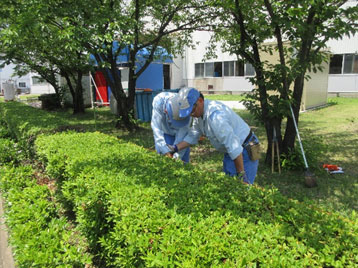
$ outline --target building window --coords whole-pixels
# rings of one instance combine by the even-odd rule
[[[332,55],[330,62],[329,74],[341,74],[342,70],[343,55],[336,54],[338,55]]]
[[[250,63],[246,63],[242,60],[237,61],[214,62],[200,63],[195,63],[195,77],[212,77],[233,76],[255,76],[255,71],[253,67]]]
[[[224,64],[224,76],[234,76],[235,74],[234,70],[235,65],[235,61],[225,61]]]
[[[248,63],[246,63],[245,66],[245,76],[254,76],[255,74],[255,70],[252,64]]]
[[[22,88],[26,88],[26,82],[19,82],[19,87]]]
[[[32,77],[32,84],[35,85],[44,85],[46,84],[46,80],[43,79],[43,78],[35,76],[36,77]]]
[[[350,54],[345,54],[344,57],[344,62],[343,73],[346,74],[354,73],[358,73],[358,55]]]
[[[244,76],[245,72],[244,71],[245,65],[243,60],[239,60],[235,62],[235,76]]]
[[[213,77],[214,75],[214,63],[212,62],[208,62],[210,63],[205,63],[205,77]]]
[[[222,77],[222,62],[215,62],[214,65],[214,77]]]
[[[195,77],[203,77],[204,75],[204,63],[196,63],[195,66]]]
[[[347,74],[358,73],[358,55],[356,54],[336,54],[331,57],[330,64],[329,74]]]
[[[195,77],[222,77],[223,73],[222,72],[222,62],[210,62],[206,63],[196,63],[195,66]]]

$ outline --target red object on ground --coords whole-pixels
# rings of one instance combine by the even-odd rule
[[[336,171],[341,169],[336,165],[327,164],[323,164],[323,168],[328,169],[330,171]]]
[[[106,80],[102,72],[98,71],[96,71],[95,74],[95,81],[98,91],[96,89],[96,101],[99,101],[108,102],[108,94]],[[108,105],[107,103],[106,105]]]

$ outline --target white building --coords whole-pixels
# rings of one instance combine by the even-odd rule
[[[248,79],[256,74],[252,65],[241,60],[238,60],[236,55],[231,55],[227,53],[223,53],[220,48],[216,50],[216,58],[205,60],[206,48],[210,40],[210,32],[195,32],[193,35],[193,42],[198,44],[194,49],[190,48],[186,48],[183,58],[176,59],[172,68],[172,88],[177,88],[183,86],[193,87],[204,93],[220,93],[239,94],[249,92],[253,90],[254,86]],[[303,110],[327,104],[327,99],[328,77],[329,67],[328,63],[322,63],[323,72],[309,73],[311,79],[305,82],[301,105],[301,109]],[[262,53],[262,59],[274,64],[279,64],[279,58],[278,53],[268,54],[270,53]],[[270,44],[275,45],[275,43]]]
[[[337,95],[354,96],[358,96],[358,34],[350,38],[346,36],[341,40],[335,40],[329,41],[329,49],[332,54],[332,57],[330,63],[330,67],[328,89],[328,93]]]
[[[171,72],[171,88],[177,88],[183,86],[192,86],[204,92],[214,91],[229,92],[233,94],[251,91],[253,87],[248,78],[254,75],[254,70],[250,64],[237,61],[237,57],[223,52],[218,48],[216,52],[216,58],[210,60],[204,61],[207,46],[211,35],[207,32],[195,32],[193,35],[193,43],[198,43],[195,49],[186,48],[183,58],[175,59]],[[354,96],[358,96],[358,34],[350,37],[346,36],[341,40],[330,40],[327,44],[328,50],[332,55],[329,66],[324,66],[326,74],[311,74],[312,80],[306,83],[313,92],[317,93],[317,87],[320,87],[319,91],[324,87],[327,94]],[[349,1],[342,7],[353,6],[357,5],[357,0]],[[306,92],[307,100],[311,101],[312,94]],[[322,99],[324,95],[320,94]]]
[[[254,70],[251,64],[238,61],[236,56],[224,53],[219,49],[216,52],[216,59],[208,60],[204,62],[206,52],[206,48],[210,39],[210,33],[206,32],[195,32],[193,35],[193,43],[197,43],[196,49],[186,48],[183,58],[175,59],[172,68],[172,83],[171,88],[177,88],[183,86],[189,86],[194,87],[204,92],[209,91],[215,92],[220,91],[226,92],[229,91],[235,93],[249,92],[253,89],[253,85],[246,78],[254,76]]]
[[[13,83],[18,93],[36,94],[55,93],[54,88],[47,82],[42,80],[39,76],[34,73],[28,73],[27,75],[20,77],[14,75],[14,70],[15,66],[14,64],[10,64],[4,66],[0,71],[0,93],[3,89],[3,84],[8,82]]]
[[[332,53],[332,57],[330,62],[330,66],[328,88],[328,94],[333,95],[358,96],[358,34],[350,37],[346,36],[343,37],[342,40],[331,40],[327,43],[330,52]],[[346,3],[343,7],[353,6],[357,6],[357,0],[351,0]]]

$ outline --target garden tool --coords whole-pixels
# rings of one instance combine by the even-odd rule
[[[273,129],[272,150],[272,174],[274,171],[274,166],[275,156],[274,158],[275,152],[275,148],[276,150],[277,158],[277,162],[279,174],[281,173],[280,162],[280,157],[279,146],[277,138],[275,126]]]
[[[297,135],[304,162],[305,168],[305,174],[304,172],[305,180],[305,185],[310,188],[318,186],[314,178],[314,176],[309,170],[308,164],[306,159],[302,143],[299,133],[296,121],[292,107],[290,103],[289,104],[291,113],[293,121]]]
[[[272,148],[271,152],[272,152],[271,158],[271,162],[272,166],[271,164],[272,173],[274,173],[274,150],[275,152],[274,143],[272,139],[272,143],[271,150]]]
[[[274,126],[273,131],[274,136],[273,134],[274,141],[276,145],[277,155],[277,161],[279,174],[281,173],[280,162],[280,155],[279,146],[276,134],[276,130]]]

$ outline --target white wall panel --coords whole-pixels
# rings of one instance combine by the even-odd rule
[[[358,93],[358,75],[331,75],[329,76],[328,87],[328,91],[329,93],[340,92],[347,92],[351,93],[353,92]]]

